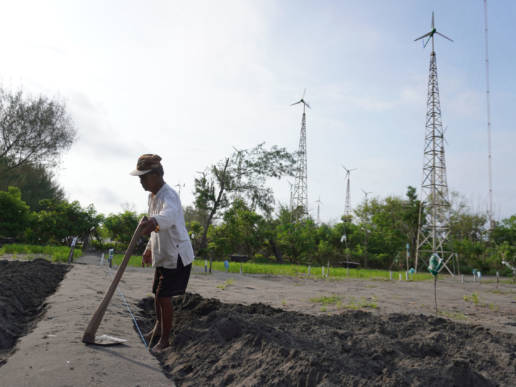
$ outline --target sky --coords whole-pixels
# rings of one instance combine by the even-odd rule
[[[202,1],[0,1],[0,39],[2,50],[0,65],[0,86],[9,90],[22,90],[29,95],[45,95],[65,103],[78,135],[71,149],[65,152],[55,173],[69,200],[78,200],[83,207],[92,203],[101,214],[118,213],[126,209],[146,212],[146,194],[135,177],[129,175],[141,153],[160,154],[168,184],[180,190],[183,206],[193,203],[194,178],[210,165],[230,155],[234,148],[250,148],[262,142],[296,151],[299,143],[302,107],[290,105],[303,95],[313,108],[307,111],[308,192],[310,212],[316,217],[316,200],[320,200],[320,220],[334,223],[344,214],[346,181],[343,166],[357,169],[351,173],[351,204],[354,208],[364,200],[363,190],[380,199],[390,195],[404,196],[409,185],[421,188],[430,47],[413,40],[429,31],[433,10],[437,30],[455,40],[435,39],[443,125],[446,129],[446,156],[449,190],[460,192],[475,213],[488,211],[488,165],[484,12],[483,0],[432,1],[422,0],[272,1],[268,0]],[[488,1],[493,190],[494,218],[499,219],[516,214],[515,144],[516,58],[513,38],[516,34],[516,1]],[[277,205],[289,203],[289,179],[268,182],[274,190]]]

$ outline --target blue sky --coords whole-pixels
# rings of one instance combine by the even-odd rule
[[[78,130],[79,138],[55,172],[69,199],[95,205],[102,213],[118,212],[127,207],[144,212],[147,198],[135,178],[127,175],[141,153],[159,153],[162,157],[168,183],[185,185],[181,194],[184,205],[192,202],[193,182],[197,172],[230,154],[234,148],[249,148],[261,142],[298,149],[301,108],[288,106],[307,89],[306,99],[313,105],[307,116],[308,187],[310,207],[315,217],[315,202],[320,196],[322,220],[337,221],[344,211],[345,185],[343,166],[358,169],[352,173],[351,187],[352,207],[363,201],[362,188],[376,197],[404,194],[408,185],[420,187],[430,49],[413,40],[430,30],[431,14],[434,10],[437,29],[455,41],[436,39],[436,46],[443,126],[447,128],[446,152],[449,188],[463,195],[473,211],[486,211],[488,202],[483,1],[390,1],[109,1],[65,1],[0,3],[0,33],[4,55],[0,65],[0,81],[3,87],[50,95],[65,102]],[[514,44],[516,1],[488,1],[494,208],[495,219],[516,214],[514,166],[516,82],[511,70],[516,67]],[[271,182],[279,202],[288,203],[289,186],[286,180]]]

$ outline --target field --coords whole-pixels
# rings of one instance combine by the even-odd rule
[[[64,246],[44,246],[20,244],[6,244],[0,248],[0,256],[7,255],[16,260],[18,256],[23,259],[32,259],[36,257],[41,257],[49,259],[54,262],[58,262],[67,263],[70,251],[70,247]],[[74,260],[82,255],[81,249],[74,249]]]
[[[242,264],[242,271],[247,274],[255,274],[283,276],[308,276],[308,266],[304,265],[286,264],[270,264],[246,262]],[[333,279],[356,278],[378,280],[389,280],[392,273],[392,279],[398,280],[400,273],[405,280],[405,272],[393,271],[382,270],[345,268],[340,267],[336,268],[331,266],[328,277]],[[433,277],[427,273],[416,273],[408,278],[412,281],[430,280]],[[227,272],[223,261],[212,261],[212,270],[216,271]],[[322,277],[322,272],[323,268],[320,266],[312,266],[310,269],[310,276],[314,277]],[[228,273],[240,273],[240,263],[230,261]],[[134,267],[141,267],[141,256],[132,256],[128,265]],[[209,262],[198,259],[194,261],[194,265],[204,270],[205,263],[209,268]],[[113,264],[118,265],[123,261],[123,255],[116,253],[113,257]],[[324,267],[325,275],[327,272],[327,266]]]
[[[46,300],[47,310],[30,333],[20,339],[8,355],[0,371],[6,383],[22,380],[27,385],[203,385],[455,385],[495,385],[510,386],[516,384],[516,323],[516,285],[489,281],[473,282],[471,276],[466,276],[464,283],[445,276],[438,283],[439,314],[435,316],[433,301],[433,281],[386,281],[385,272],[364,272],[362,278],[339,276],[323,278],[313,270],[309,278],[300,267],[265,267],[261,270],[283,270],[290,275],[254,274],[239,274],[239,263],[229,272],[216,270],[211,274],[204,273],[204,261],[198,262],[191,275],[187,297],[175,299],[176,321],[171,339],[173,347],[156,358],[150,355],[141,342],[122,298],[117,295],[113,298],[98,333],[106,333],[129,339],[127,345],[108,349],[86,346],[79,341],[83,331],[112,278],[107,267],[98,265],[99,256],[79,257],[67,274],[55,293]],[[151,289],[153,269],[138,267],[140,257],[132,257],[134,266],[128,268],[119,286],[142,330],[149,329],[153,320]]]

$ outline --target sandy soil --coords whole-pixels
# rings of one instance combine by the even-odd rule
[[[178,318],[173,337],[174,347],[158,359],[149,354],[137,335],[128,312],[118,295],[114,297],[98,332],[129,339],[126,345],[107,348],[85,346],[80,342],[84,329],[111,281],[106,267],[97,266],[98,257],[83,257],[80,262],[89,264],[74,264],[55,293],[47,299],[47,310],[32,332],[21,338],[0,370],[1,384],[41,386],[90,385],[135,386],[174,384],[164,376],[164,372],[178,384],[274,384],[327,385],[347,383],[395,385],[427,385],[460,382],[479,385],[516,385],[516,285],[504,284],[467,282],[463,285],[449,278],[438,282],[438,301],[441,318],[434,318],[433,282],[334,280],[238,275],[219,272],[207,275],[197,270],[193,272],[188,291],[200,295],[188,297],[182,307],[177,306]],[[150,326],[150,302],[141,299],[149,298],[153,273],[151,269],[128,268],[119,286],[141,325]],[[316,299],[335,296],[336,303],[324,305]],[[349,359],[353,367],[348,369],[333,359]],[[215,298],[228,305],[218,304],[205,298]],[[348,371],[343,375],[334,370],[339,367]],[[264,304],[257,308],[255,302]]]

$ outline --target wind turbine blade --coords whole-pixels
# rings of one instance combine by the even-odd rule
[[[300,99],[300,101],[293,103],[289,106],[291,106],[301,103],[302,102]]]
[[[304,102],[305,106],[306,106],[311,109],[310,105],[305,101]]]
[[[429,42],[431,38],[432,39],[431,35],[424,44],[423,48],[424,46],[424,49]]]
[[[306,92],[306,88],[305,88],[302,95],[302,100],[304,97]]]
[[[445,38],[446,39],[447,39],[452,42],[454,41],[450,38],[441,33],[436,31],[436,35],[437,34]]]
[[[416,39],[413,41],[417,41],[426,37],[427,36],[431,35],[431,32],[429,32]]]
[[[434,10],[432,13],[432,29],[434,29]]]

